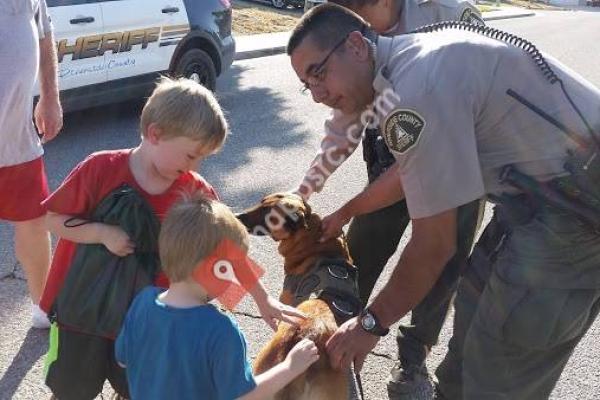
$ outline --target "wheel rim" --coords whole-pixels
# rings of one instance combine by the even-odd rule
[[[272,5],[277,8],[283,8],[285,5],[285,1],[283,0],[271,0]]]
[[[207,71],[200,65],[195,63],[188,65],[184,74],[185,77],[198,83],[204,86],[208,83],[209,75]]]
[[[202,83],[199,74],[194,72],[189,77],[190,80],[192,80],[197,83]]]

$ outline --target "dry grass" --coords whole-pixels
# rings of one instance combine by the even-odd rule
[[[482,13],[491,11],[495,11],[500,10],[500,7],[495,7],[490,5],[486,5],[478,4],[476,6],[479,10]]]
[[[482,0],[477,5],[481,12],[498,10],[502,8],[501,5],[508,5],[516,7],[520,7],[525,9],[538,10],[560,10],[563,8],[547,4],[547,2],[543,0],[502,0],[500,3],[500,7],[496,7],[496,0]]]
[[[280,32],[290,31],[295,25],[302,14],[302,9],[293,9],[279,10],[267,4],[253,1],[233,0],[233,32],[239,35],[246,35],[263,33]],[[560,10],[560,7],[552,6],[547,4],[543,1],[537,0],[502,0],[501,4],[505,4],[513,6],[536,10]],[[479,1],[478,6],[483,12],[497,10],[495,0]]]
[[[535,10],[563,10],[563,8],[556,6],[551,5],[544,1],[534,0],[530,1],[528,0],[504,0],[505,3],[512,6]]]
[[[244,35],[275,32],[282,32],[291,30],[302,15],[302,11],[289,9],[285,10],[279,10],[265,4],[250,1],[232,0],[233,10],[233,29],[234,33]]]

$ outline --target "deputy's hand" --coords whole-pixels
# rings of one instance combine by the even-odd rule
[[[289,191],[291,193],[295,195],[299,196],[306,202],[309,200],[310,196],[313,193],[309,193],[309,191],[305,186],[301,185],[300,186],[294,189]]]
[[[264,300],[256,302],[263,320],[275,331],[277,330],[277,321],[283,321],[296,326],[301,320],[308,318],[305,314],[295,308],[282,303],[270,296],[267,296]]]
[[[355,366],[357,373],[361,370],[365,359],[368,354],[375,346],[380,338],[365,331],[359,324],[358,317],[354,317],[341,325],[331,337],[326,344],[326,348],[329,355],[332,368],[337,369],[348,369],[353,361]]]
[[[41,97],[35,107],[34,114],[35,123],[39,133],[42,135],[42,143],[47,143],[56,137],[63,125],[63,111],[58,97],[54,97]]]
[[[342,231],[342,227],[350,221],[351,217],[345,211],[343,207],[335,212],[329,215],[322,220],[321,227],[322,232],[320,242],[324,242],[332,238],[335,238],[341,235]]]
[[[124,257],[133,253],[135,249],[135,245],[128,236],[127,233],[117,226],[102,224],[100,227],[100,242],[112,253],[120,257]]]

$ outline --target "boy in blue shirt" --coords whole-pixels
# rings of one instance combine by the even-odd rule
[[[212,305],[206,290],[192,276],[200,263],[209,256],[223,240],[228,240],[244,251],[248,249],[248,235],[245,228],[224,204],[198,196],[193,196],[172,207],[164,220],[159,237],[159,249],[162,268],[171,282],[167,291],[151,286],[138,295],[130,308],[115,347],[117,361],[126,367],[131,398],[148,400],[157,399],[242,399],[247,400],[269,398],[318,360],[318,352],[314,343],[308,340],[300,341],[290,352],[285,361],[265,373],[254,377],[247,359],[245,339],[236,322]]]

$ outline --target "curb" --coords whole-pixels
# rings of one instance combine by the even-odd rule
[[[286,46],[274,46],[276,47],[244,51],[235,53],[234,61],[243,60],[262,57],[274,55],[281,54],[286,52]]]
[[[286,49],[286,45],[277,46],[236,52],[234,57],[234,61],[237,61],[251,59],[269,56],[285,53]],[[483,17],[484,21],[490,21],[506,19],[520,18],[534,16],[536,12],[530,11],[524,11],[526,12],[512,13],[512,14]]]
[[[491,16],[486,18],[482,18],[486,21],[490,21],[506,19],[520,18],[533,16],[537,15],[532,11],[527,11],[527,12],[512,14],[505,16],[500,15],[498,16]]]

